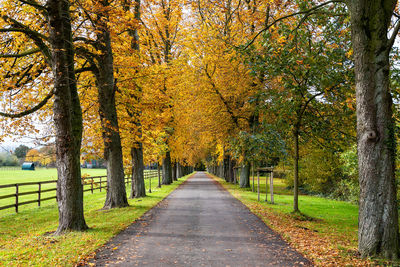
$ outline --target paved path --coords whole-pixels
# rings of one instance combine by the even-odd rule
[[[94,263],[98,266],[215,266],[296,266],[309,265],[308,261],[292,249],[275,233],[269,228],[256,216],[249,211],[244,205],[234,198],[218,184],[205,174],[200,172],[195,175],[157,206],[139,220],[113,239],[102,249],[97,253]]]

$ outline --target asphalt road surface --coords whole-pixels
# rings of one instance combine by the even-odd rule
[[[295,251],[256,216],[218,184],[202,172],[198,172],[157,206],[148,212],[144,216],[115,237],[98,252],[92,262],[97,266],[230,266],[302,266],[311,264],[303,256]]]

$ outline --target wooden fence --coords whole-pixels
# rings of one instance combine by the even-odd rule
[[[41,206],[41,203],[48,200],[56,199],[56,195],[48,197],[42,197],[42,193],[52,192],[56,192],[57,180],[48,180],[50,181],[30,182],[12,184],[0,185],[0,200],[5,199],[15,198],[14,204],[0,206],[0,210],[15,208],[15,212],[18,213],[19,207],[25,205],[34,203],[38,203],[38,206]],[[103,191],[101,190],[107,190],[107,176],[92,176],[90,177],[82,177],[83,189],[84,193],[89,191],[93,194],[95,190]],[[154,178],[158,178],[158,170],[146,170],[144,173],[144,179]],[[26,201],[19,201],[21,196],[25,196],[28,195],[37,195],[37,199]],[[5,195],[1,195],[2,189],[6,189],[9,188],[15,188],[15,193]],[[36,185],[38,190],[23,192],[21,192],[21,188],[28,186],[35,186]],[[131,181],[131,177],[126,175],[125,180],[125,184],[128,185]],[[49,184],[54,184],[54,187],[42,189],[43,184],[44,186]]]
[[[0,169],[0,171],[12,171],[21,170],[21,166],[1,166]]]

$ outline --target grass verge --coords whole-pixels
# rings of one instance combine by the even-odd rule
[[[260,202],[257,201],[257,193],[251,191],[251,189],[242,189],[237,185],[231,184],[220,178],[210,175],[219,183],[265,222],[269,226],[283,237],[290,245],[308,258],[317,266],[368,266],[378,264],[370,259],[361,259],[358,254],[357,249],[357,232],[358,210],[357,206],[346,202],[332,200],[310,196],[299,196],[299,206],[302,214],[291,214],[293,199],[292,195],[283,195],[277,194],[274,196],[275,204],[265,202],[265,193],[261,198]]]
[[[60,236],[47,235],[47,233],[55,231],[58,225],[58,213],[56,205],[49,205],[42,207],[23,211],[17,214],[7,215],[0,218],[0,266],[70,266],[78,263],[93,255],[94,251],[103,245],[110,239],[128,226],[147,211],[153,207],[180,185],[189,178],[190,175],[178,179],[180,180],[168,186],[163,185],[160,189],[155,187],[156,183],[152,181],[152,192],[145,198],[129,200],[130,207],[107,210],[101,210],[105,200],[105,192],[97,192],[93,194],[85,194],[85,218],[90,229],[85,232],[73,232]],[[148,180],[146,180],[147,186],[148,189]]]

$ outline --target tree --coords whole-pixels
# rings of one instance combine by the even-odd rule
[[[268,123],[280,125],[281,136],[291,136],[291,140],[287,139],[293,161],[294,198],[293,207],[294,212],[299,212],[298,199],[300,146],[301,142],[312,142],[312,138],[305,138],[306,135],[311,135],[316,140],[323,139],[327,128],[331,131],[340,132],[340,122],[345,121],[335,115],[340,110],[348,113],[353,112],[342,104],[350,92],[351,80],[351,64],[346,55],[351,46],[346,29],[345,16],[340,15],[333,18],[323,16],[305,17],[297,19],[292,17],[286,21],[282,21],[267,30],[263,35],[263,42],[258,47],[248,46],[249,59],[248,63],[255,72],[262,73],[265,86],[260,92],[257,101],[262,113],[269,114]],[[339,7],[325,12],[341,14],[344,8]],[[298,7],[300,11],[310,7],[305,3]]]
[[[381,0],[377,1],[359,0],[334,0],[321,3],[311,2],[312,7],[276,19],[272,24],[295,16],[302,15],[306,18],[317,13],[321,7],[336,3],[346,3],[350,12],[350,16],[355,73],[357,108],[357,140],[360,190],[359,223],[359,250],[362,256],[380,256],[390,259],[397,259],[399,251],[398,214],[396,199],[395,167],[395,151],[394,128],[392,113],[392,99],[389,86],[389,74],[390,68],[389,55],[400,28],[400,24],[395,13],[397,0]],[[272,26],[268,25],[255,36],[250,44],[265,31]],[[311,3],[305,0],[303,4]]]
[[[14,154],[15,154],[17,158],[21,159],[25,158],[25,157],[27,153],[30,149],[28,146],[24,145],[20,145],[15,149]]]
[[[394,19],[396,23],[392,28],[391,24],[397,1],[391,0],[368,1],[364,0],[347,1],[351,16],[352,43],[353,43],[356,84],[357,112],[357,139],[360,189],[358,246],[362,256],[382,256],[389,259],[397,259],[399,254],[398,204],[396,198],[395,163],[395,149],[394,128],[392,108],[392,98],[389,86],[389,55],[400,27],[399,20]],[[390,36],[388,39],[388,31],[392,31]]]
[[[13,155],[7,152],[0,152],[0,166],[18,166],[18,160],[15,155]]]
[[[179,46],[177,44],[181,37],[181,28],[183,0],[169,0],[155,1],[151,0],[143,3],[141,21],[144,29],[142,37],[143,41],[144,53],[146,60],[155,73],[151,83],[146,86],[154,87],[147,92],[153,92],[153,100],[156,95],[158,104],[154,103],[151,104],[157,107],[159,114],[155,114],[158,119],[158,125],[160,136],[165,144],[163,145],[163,184],[169,184],[173,182],[172,175],[172,165],[170,139],[175,130],[173,126],[175,118],[173,113],[174,105],[174,98],[173,94],[174,90],[173,78],[175,74],[173,73],[180,54]]]
[[[99,114],[102,127],[102,134],[104,145],[104,157],[107,163],[107,194],[105,203],[103,208],[107,209],[128,206],[128,203],[126,195],[125,180],[123,165],[122,147],[121,143],[116,105],[116,97],[117,85],[114,73],[114,55],[112,49],[112,36],[110,28],[111,19],[117,9],[111,2],[105,1],[94,1],[95,7],[90,13],[87,6],[80,6],[89,23],[83,36],[75,37],[75,41],[81,41],[84,45],[77,46],[77,52],[80,57],[86,60],[85,63],[89,64],[89,68],[84,69],[92,71],[98,92]],[[87,34],[92,31],[96,33],[93,35]],[[93,36],[92,40],[86,36]],[[90,46],[89,50],[86,46]]]
[[[135,128],[135,135],[129,137],[130,145],[130,152],[132,168],[132,174],[131,193],[130,198],[138,198],[146,196],[144,177],[144,155],[142,137],[143,139],[143,129],[141,121],[142,113],[140,106],[143,92],[141,87],[135,82],[132,84],[123,83],[120,87],[126,87],[122,89],[121,98],[125,98],[121,101],[124,105],[130,124],[129,126]],[[138,27],[129,30],[128,32],[131,39],[130,48],[132,54],[136,54],[135,60],[140,62],[140,40]],[[136,21],[140,22],[141,4],[140,0],[135,0],[132,7],[127,0],[124,10],[128,12],[132,9]],[[126,76],[129,77],[136,75],[129,71]],[[133,72],[139,73],[139,67],[138,67]],[[133,131],[128,128],[129,133]],[[121,60],[125,61],[126,57]]]
[[[36,149],[31,149],[27,152],[26,157],[26,161],[35,162],[35,163],[39,163],[42,157],[42,156],[38,150]]]
[[[20,57],[24,66],[24,59],[34,59],[35,64],[21,72],[16,72],[10,75],[18,80],[22,79],[26,82],[13,84],[24,86],[28,85],[33,81],[39,81],[46,85],[49,80],[45,69],[50,66],[52,73],[51,79],[53,88],[38,104],[33,107],[25,109],[17,113],[0,113],[0,115],[11,118],[21,118],[39,110],[54,96],[53,111],[55,131],[58,178],[57,183],[57,199],[59,214],[59,225],[55,234],[59,234],[73,230],[81,231],[87,229],[83,211],[83,191],[80,168],[80,149],[82,137],[82,114],[76,84],[74,65],[74,49],[72,38],[70,12],[70,4],[68,0],[48,0],[44,6],[34,1],[18,1],[13,7],[23,5],[26,9],[19,9],[15,13],[9,6],[5,6],[1,32],[5,34],[3,38],[22,41],[21,44],[26,45],[31,49],[25,53],[19,54],[19,46],[9,48],[17,49],[17,53],[2,55],[2,58],[17,62]],[[38,23],[28,23],[32,15],[32,10],[36,11],[33,16]],[[27,25],[17,19],[27,19]],[[42,89],[48,86],[34,87],[34,89]],[[39,58],[33,57],[36,53],[40,53]],[[12,38],[14,33],[22,33],[15,35],[16,39]],[[31,68],[36,70],[30,73]]]
[[[72,41],[72,36],[70,14],[70,6],[69,1],[47,0],[46,7],[48,11],[49,31],[49,39],[52,55],[52,69],[54,77],[54,105],[53,107],[56,130],[56,147],[58,176],[57,187],[57,197],[59,212],[59,225],[56,233],[60,233],[71,230],[77,230],[82,231],[88,228],[85,221],[83,211],[83,188],[81,180],[80,157],[80,150],[82,135],[82,114],[79,100],[77,90],[74,67],[74,49]]]

